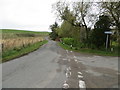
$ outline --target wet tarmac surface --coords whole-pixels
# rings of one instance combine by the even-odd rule
[[[3,83],[3,88],[60,88],[64,87],[71,88],[117,88],[118,86],[118,76],[120,73],[118,73],[118,57],[98,56],[97,55],[85,54],[65,50],[58,46],[56,42],[49,40],[49,42],[41,47],[41,48],[27,55],[13,60],[5,63],[2,65],[3,71],[2,75],[3,75],[2,79]]]

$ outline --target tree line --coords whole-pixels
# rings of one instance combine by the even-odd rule
[[[106,31],[110,31],[114,32],[114,33],[111,38],[114,41],[119,42],[120,40],[120,1],[118,2],[80,2],[71,2],[73,3],[59,1],[52,5],[56,15],[58,21],[62,23],[60,24],[59,25],[56,21],[53,25],[50,25],[50,27],[52,31],[50,34],[50,37],[54,40],[61,38],[61,40],[68,44],[71,44],[76,47],[98,48],[98,49],[106,47],[105,46],[106,36],[104,32]],[[110,47],[110,37],[108,43],[108,47]]]

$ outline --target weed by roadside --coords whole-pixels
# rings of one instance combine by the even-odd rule
[[[20,49],[13,49],[3,52],[2,53],[2,62],[5,62],[13,59],[27,54],[33,51],[34,51],[44,44],[48,42],[49,41],[46,40],[42,41],[29,45],[25,47],[21,47]]]
[[[59,42],[58,45],[59,43],[59,47],[60,45],[63,49],[72,50],[78,52],[86,53],[99,55],[108,56],[120,56],[120,54],[117,52],[108,51],[102,50],[98,50],[86,48],[80,48],[72,47],[69,45],[64,44]]]

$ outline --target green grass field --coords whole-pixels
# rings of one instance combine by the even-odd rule
[[[2,56],[1,54],[2,58],[2,62],[5,62],[10,60],[21,56],[29,53],[36,50],[37,49],[44,44],[47,43],[47,39],[46,41],[44,37],[48,36],[49,34],[49,32],[36,32],[30,31],[20,30],[4,29],[0,29],[0,33],[2,36],[0,39],[1,42],[0,42],[2,45],[3,46],[5,47],[5,46],[7,47],[12,46],[12,48],[7,49],[3,49],[3,47],[2,47],[2,51],[1,50],[0,52],[2,52]],[[33,37],[34,39],[33,41],[37,40],[36,42],[32,42],[28,44],[25,42],[30,42],[32,39]],[[14,43],[17,42],[19,43]]]
[[[0,29],[0,33],[2,34],[2,39],[14,38],[21,37],[31,37],[40,36],[45,37],[43,36],[49,35],[49,32],[40,32],[30,31],[20,30],[6,29]]]
[[[21,30],[9,29],[0,29],[0,32],[5,33],[30,33],[34,34],[32,33],[37,34],[45,34],[45,35],[50,33],[48,32],[41,32],[31,31]]]

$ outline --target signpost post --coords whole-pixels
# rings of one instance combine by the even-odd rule
[[[112,33],[111,31],[106,31],[104,32],[107,36],[106,41],[106,51],[108,47],[108,43],[109,35],[113,34]]]

